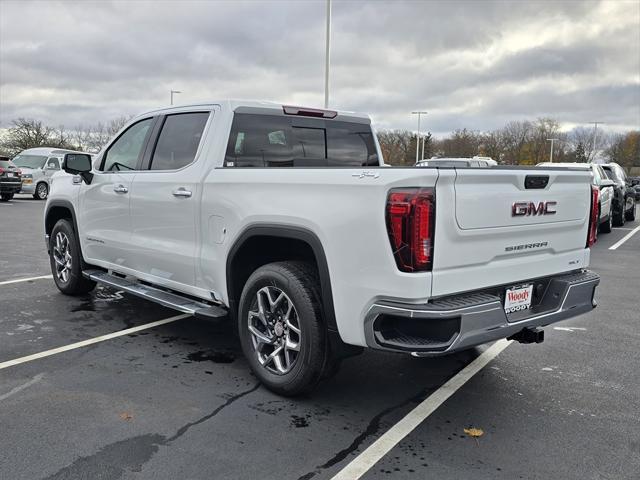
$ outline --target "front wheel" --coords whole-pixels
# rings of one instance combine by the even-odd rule
[[[313,269],[307,263],[288,261],[268,264],[257,269],[246,282],[241,297],[238,312],[238,328],[243,351],[254,373],[265,386],[276,393],[287,396],[297,395],[310,391],[322,377],[327,353],[327,341],[318,292],[318,281]]]
[[[0,197],[1,201],[6,202],[11,200],[14,196],[14,194],[12,193],[4,193],[0,195]]]
[[[41,182],[37,184],[35,192],[33,195],[34,198],[40,200],[44,200],[47,198],[48,194],[48,186],[45,182]]]
[[[53,278],[56,285],[61,292],[68,295],[80,295],[90,292],[95,287],[96,283],[86,278],[82,274],[82,265],[80,249],[73,227],[69,220],[65,219],[61,219],[54,226],[51,233],[49,249],[50,251],[50,262]]]

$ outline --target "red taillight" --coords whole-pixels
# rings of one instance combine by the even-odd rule
[[[0,175],[4,173],[4,170],[1,166],[0,169]]]
[[[285,114],[289,115],[293,115],[306,116],[320,118],[329,118],[331,119],[337,117],[337,112],[335,111],[292,106],[283,106],[283,110]]]
[[[388,195],[386,209],[386,218],[387,230],[396,262],[399,269],[406,272],[423,271],[431,271],[433,259],[433,247],[435,216],[435,195],[433,188],[403,188],[391,190]]]
[[[597,240],[597,232],[599,220],[599,191],[598,187],[591,185],[591,204],[588,234],[586,245],[587,248],[591,247]]]

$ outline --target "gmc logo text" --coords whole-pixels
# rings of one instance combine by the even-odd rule
[[[540,202],[537,204],[534,202],[516,202],[512,204],[512,216],[550,215],[554,214],[557,212],[552,208],[558,203],[554,201],[549,201],[547,202]]]

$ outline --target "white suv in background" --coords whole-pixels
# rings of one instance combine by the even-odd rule
[[[32,194],[34,198],[41,200],[45,200],[48,196],[50,189],[51,177],[63,168],[63,161],[65,153],[73,153],[73,151],[59,148],[39,147],[25,150],[13,158],[13,162],[22,172],[22,188],[20,193]]]

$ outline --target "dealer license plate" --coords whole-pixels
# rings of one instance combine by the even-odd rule
[[[513,287],[506,290],[505,295],[505,301],[504,308],[506,313],[512,313],[518,311],[529,309],[531,304],[533,285],[522,285],[524,286]]]

